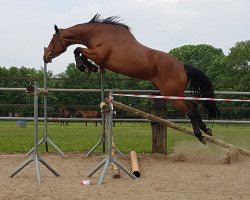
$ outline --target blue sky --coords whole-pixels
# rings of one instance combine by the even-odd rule
[[[60,27],[65,28],[80,23],[88,22],[96,13],[100,13],[103,18],[115,15],[119,15],[125,23],[132,27],[132,32],[141,43],[152,48],[168,52],[173,48],[179,47],[188,44],[210,44],[218,48],[222,48],[225,54],[228,54],[230,47],[234,46],[236,42],[250,39],[250,11],[250,0],[125,0],[72,0],[68,1],[58,0],[0,0],[0,22],[1,26],[0,33],[0,67],[4,66],[8,68],[12,66],[20,67],[22,66],[40,69],[43,65],[43,48],[48,45],[54,31],[53,27],[55,23]],[[65,71],[68,64],[74,62],[73,50],[77,46],[72,46],[63,54],[54,60],[47,68],[55,74]]]

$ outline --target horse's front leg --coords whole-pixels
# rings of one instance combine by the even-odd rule
[[[81,71],[84,72],[93,71],[91,72],[96,72],[98,71],[98,67],[90,62],[89,61],[87,57],[85,56],[85,52],[84,54],[86,48],[83,48],[77,47],[74,51],[76,63],[77,68]]]
[[[84,59],[81,58],[81,49],[82,48],[78,47],[74,50],[75,59],[77,68],[82,72],[86,72],[86,68],[88,67],[84,64]]]

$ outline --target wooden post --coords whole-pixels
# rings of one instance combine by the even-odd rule
[[[167,126],[165,126],[162,124],[155,122],[151,122],[152,136],[152,153],[166,153],[167,151],[166,145],[167,137]],[[167,110],[166,101],[167,100],[161,99],[153,99],[152,102],[152,106],[151,113],[156,116],[158,117],[165,118]]]

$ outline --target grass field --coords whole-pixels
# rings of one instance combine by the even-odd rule
[[[97,128],[94,123],[88,123],[88,127],[83,123],[75,122],[69,123],[69,126],[60,126],[60,123],[54,122],[48,122],[48,131],[50,139],[64,152],[87,152],[101,139],[102,133],[102,127],[99,123]],[[122,152],[127,153],[133,150],[139,153],[151,153],[152,149],[151,128],[150,123],[116,123],[116,125],[113,129],[114,137],[116,145]],[[0,153],[26,153],[34,146],[34,129],[33,122],[28,122],[27,127],[25,128],[19,128],[15,121],[0,121]],[[229,142],[243,148],[250,149],[250,125],[230,125],[226,126],[222,125],[210,125],[216,138]],[[168,151],[172,151],[173,147],[178,143],[185,141],[197,142],[195,138],[178,132],[169,128],[168,131],[168,138],[167,143]],[[42,138],[44,134],[44,125],[41,121],[39,124],[39,138]],[[41,153],[45,151],[44,145],[40,145],[40,149]],[[55,152],[54,147],[49,147],[49,152]],[[186,126],[191,128],[190,124],[179,124],[182,126]],[[94,152],[102,152],[101,146]]]

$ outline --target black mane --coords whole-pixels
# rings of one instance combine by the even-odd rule
[[[130,30],[130,27],[127,25],[123,23],[120,23],[120,19],[121,20],[119,16],[112,16],[105,19],[101,19],[100,16],[100,14],[96,14],[88,23],[94,23],[109,24],[114,25],[121,26],[127,29],[128,30]]]

